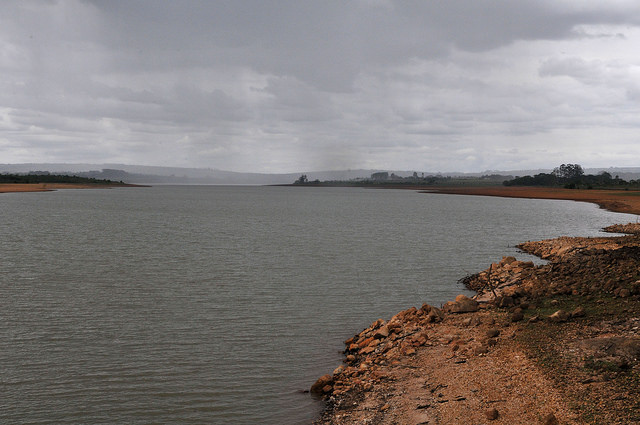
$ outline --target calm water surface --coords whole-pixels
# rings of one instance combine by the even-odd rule
[[[341,362],[342,341],[380,317],[387,318],[399,311],[425,302],[438,305],[464,291],[456,280],[484,268],[504,255],[518,255],[513,246],[519,242],[566,235],[596,236],[604,225],[634,221],[636,217],[610,213],[585,203],[422,194],[413,191],[330,188],[163,186],[150,188],[103,190],[72,190],[47,193],[0,195],[0,236],[2,243],[0,274],[0,423],[83,424],[123,423],[308,424],[317,414],[322,405],[303,392],[318,376],[332,371]]]

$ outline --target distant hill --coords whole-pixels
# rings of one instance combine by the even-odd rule
[[[284,184],[292,183],[304,173],[311,180],[329,181],[338,180],[350,180],[362,178],[368,178],[374,173],[384,171],[403,177],[411,176],[415,172],[419,175],[463,177],[480,177],[484,175],[503,175],[508,179],[518,176],[532,175],[551,172],[551,169],[528,170],[511,170],[507,171],[489,170],[479,173],[409,171],[405,170],[360,169],[356,170],[302,171],[295,173],[272,174],[264,173],[250,173],[227,171],[208,168],[190,168],[134,165],[120,164],[75,164],[53,163],[26,163],[22,164],[0,164],[0,173],[27,173],[37,171],[74,175],[90,178],[105,179],[130,183],[149,184],[208,184],[231,185],[251,185]],[[624,180],[640,179],[640,167],[630,168],[612,168],[585,169],[585,173],[596,174],[602,171],[608,172],[613,176],[619,175]]]

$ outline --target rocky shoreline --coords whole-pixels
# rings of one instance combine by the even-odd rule
[[[478,294],[471,299],[462,295],[438,308],[427,304],[402,311],[388,320],[378,319],[369,327],[345,342],[345,362],[331,374],[321,377],[311,388],[312,393],[326,400],[326,409],[316,424],[480,424],[489,422],[511,424],[568,424],[597,423],[617,424],[640,423],[640,223],[612,226],[604,230],[626,235],[594,238],[562,238],[519,244],[519,249],[547,260],[547,264],[539,265],[506,257],[480,273],[464,278],[463,283]]]

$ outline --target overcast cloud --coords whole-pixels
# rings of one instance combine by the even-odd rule
[[[427,171],[480,171],[494,169],[551,168],[566,161],[593,167],[640,166],[640,2],[617,0],[486,0],[401,1],[385,0],[301,1],[238,0],[220,1],[94,0],[4,1],[0,18],[0,163],[43,162],[117,163],[215,168],[238,171],[286,172],[355,168],[372,168]]]

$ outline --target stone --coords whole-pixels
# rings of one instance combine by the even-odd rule
[[[473,351],[474,351],[474,354],[479,355],[488,353],[488,347],[484,345],[480,345],[480,346],[475,347]]]
[[[499,415],[499,413],[496,408],[492,408],[485,411],[485,417],[489,420],[494,420],[498,419]]]
[[[517,308],[516,308],[512,314],[511,317],[511,321],[514,322],[518,322],[523,320],[524,319],[524,315],[521,309]]]
[[[500,330],[493,328],[488,330],[487,330],[486,334],[488,338],[495,338],[500,335]]]
[[[358,343],[358,347],[361,348],[363,348],[369,345],[370,342],[373,341],[374,338],[373,337],[369,337],[365,339]]]
[[[318,395],[322,395],[327,393],[331,390],[333,383],[333,379],[331,375],[327,374],[321,377],[311,386],[310,391],[313,394]],[[326,387],[329,387],[329,391],[325,391]]]
[[[542,419],[541,424],[542,425],[559,425],[559,421],[558,420],[554,414],[550,413]]]
[[[569,313],[563,310],[559,310],[549,316],[549,320],[556,323],[566,322],[570,317]]]
[[[359,354],[365,354],[363,355],[369,354],[375,351],[376,347],[374,346],[367,346],[359,351]]]
[[[495,302],[496,306],[500,307],[501,308],[505,308],[513,306],[515,304],[514,299],[510,296],[500,296],[496,298]]]
[[[428,314],[427,313],[427,318],[430,323],[435,323],[440,322],[444,319],[444,314],[442,310],[438,309],[439,308],[432,307]]]
[[[571,313],[571,317],[583,317],[587,314],[586,313],[583,307],[579,306],[578,305]]]
[[[443,310],[448,313],[461,313],[474,312],[479,310],[479,306],[478,302],[464,295],[458,295],[455,301],[451,302],[444,303]]]
[[[376,339],[383,339],[388,337],[389,335],[389,330],[387,326],[382,326],[376,330],[373,336]]]
[[[384,325],[385,323],[386,322],[382,319],[379,319],[377,320],[371,324],[370,328],[372,329],[376,329]]]
[[[630,296],[631,295],[631,291],[629,289],[625,288],[621,288],[618,294],[619,297],[622,298],[626,298]]]

